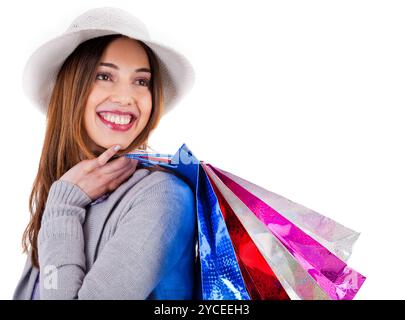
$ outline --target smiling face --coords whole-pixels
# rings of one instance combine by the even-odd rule
[[[122,37],[114,40],[107,46],[102,55],[100,61],[91,91],[86,103],[84,115],[84,125],[90,140],[90,149],[95,152],[103,151],[100,147],[106,149],[118,143],[122,149],[126,149],[142,131],[148,123],[152,109],[151,76],[149,60],[144,48],[135,40]]]

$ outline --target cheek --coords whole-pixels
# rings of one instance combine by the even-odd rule
[[[86,111],[89,110],[95,110],[98,103],[100,103],[103,98],[103,96],[102,91],[98,89],[93,87],[88,97],[86,104]]]
[[[152,102],[150,96],[149,98],[145,98],[139,106],[141,115],[141,119],[140,119],[143,124],[146,125],[146,124],[149,120],[152,110]]]
[[[100,100],[100,95],[98,91],[93,89],[89,95],[89,96],[86,102],[84,113],[84,124],[86,129],[90,135],[95,125],[94,120],[95,122],[96,113],[95,111],[98,104]]]
[[[89,124],[89,123],[91,119],[92,109],[93,109],[91,104],[88,103],[90,102],[87,102],[85,107],[84,114],[84,121],[87,129]]]
[[[98,87],[94,87],[91,91],[86,102],[85,109],[85,118],[89,120],[94,118],[96,114],[96,110],[97,106],[101,103],[104,98],[105,100],[105,93],[103,96],[102,90],[98,89],[96,88]]]

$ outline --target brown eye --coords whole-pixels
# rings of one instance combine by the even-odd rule
[[[141,86],[149,87],[150,83],[151,82],[147,79],[140,79],[136,81],[140,81],[141,82]]]
[[[98,73],[96,76],[96,80],[106,80],[105,77],[110,78],[111,78],[111,75],[107,73]]]

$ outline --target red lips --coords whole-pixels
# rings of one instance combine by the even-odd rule
[[[126,131],[130,129],[133,125],[137,119],[136,115],[134,113],[130,112],[122,112],[117,110],[111,111],[104,110],[102,111],[98,111],[97,114],[100,120],[109,128],[113,130],[120,131]],[[104,113],[102,112],[114,113],[112,114],[123,115],[130,115],[131,119],[129,123],[127,124],[117,124],[109,121],[103,118],[100,114],[100,113]]]
[[[130,115],[136,118],[138,117],[137,114],[134,113],[129,111],[112,110],[111,110],[98,110],[97,113],[99,113],[106,112],[115,114],[120,115]]]

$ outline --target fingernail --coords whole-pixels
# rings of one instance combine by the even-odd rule
[[[117,151],[121,149],[121,146],[120,145],[116,145],[115,147],[114,145],[114,151]]]

